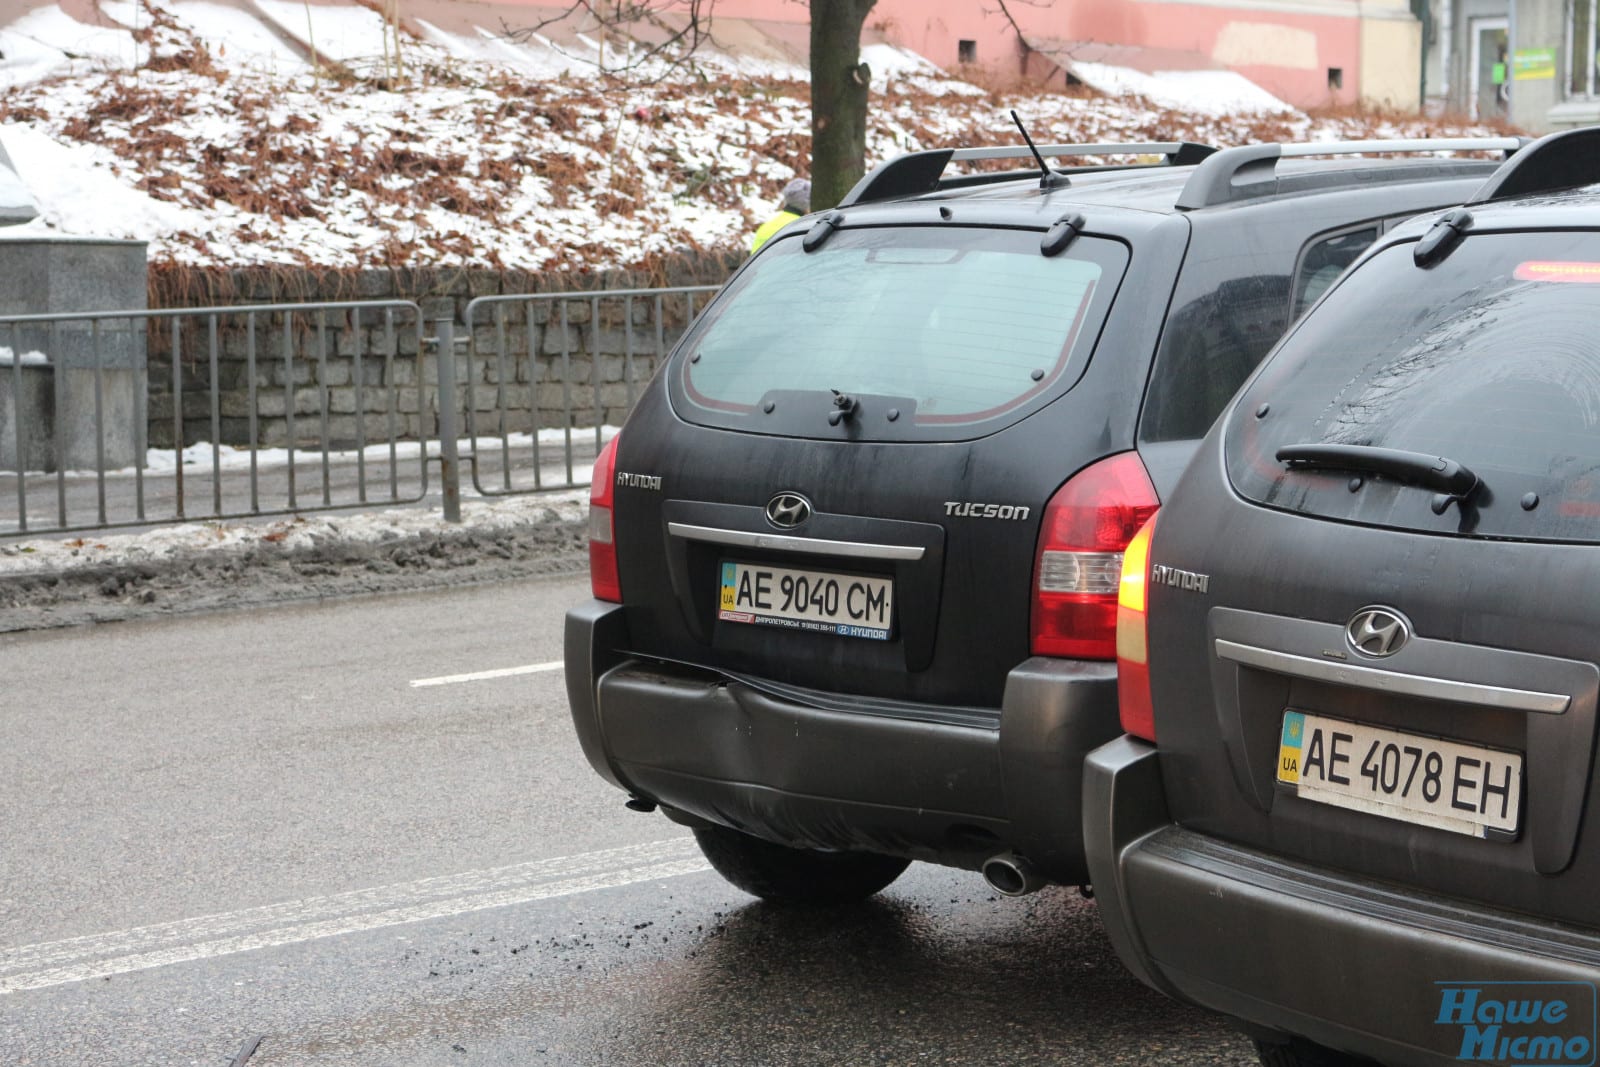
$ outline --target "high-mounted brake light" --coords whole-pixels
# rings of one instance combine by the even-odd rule
[[[1031,648],[1034,655],[1106,660],[1116,659],[1117,596],[1124,551],[1138,530],[1158,509],[1159,501],[1137,452],[1125,452],[1106,458],[1079,472],[1056,492],[1046,507],[1036,555],[1035,584],[1031,616]]]
[[[620,603],[622,599],[615,544],[613,507],[615,458],[619,437],[613,437],[603,448],[594,463],[590,491],[589,530],[589,557],[592,595],[598,599]]]
[[[1146,599],[1148,583],[1150,546],[1157,520],[1154,516],[1136,535],[1124,553],[1118,599],[1116,635],[1120,721],[1125,732],[1152,742],[1156,741],[1152,698],[1149,678]]]

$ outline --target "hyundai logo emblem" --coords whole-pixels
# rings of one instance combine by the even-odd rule
[[[1387,657],[1400,650],[1412,637],[1412,627],[1408,620],[1398,612],[1381,606],[1370,606],[1359,610],[1346,625],[1346,640],[1356,652],[1374,658]]]
[[[794,528],[806,522],[812,516],[812,506],[806,498],[798,493],[785,491],[778,493],[770,500],[765,509],[765,513],[769,522],[780,528]]]

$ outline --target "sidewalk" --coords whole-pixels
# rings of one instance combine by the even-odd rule
[[[372,506],[300,514],[166,524],[139,529],[44,534],[0,539],[0,633],[195,611],[231,609],[284,602],[581,572],[587,564],[587,487],[495,497],[482,497],[464,477],[461,524],[444,521],[436,463],[428,492],[415,503],[396,507]],[[121,474],[106,477],[109,492],[131,500],[131,479]],[[540,470],[546,484],[566,481],[565,458]],[[592,462],[574,449],[574,479],[587,480]],[[523,468],[512,484],[531,484],[531,475]],[[248,478],[248,467],[242,475],[224,470],[225,479]],[[339,463],[334,469],[349,476],[351,464]],[[202,471],[209,493],[210,465]],[[92,493],[99,479],[86,477]]]

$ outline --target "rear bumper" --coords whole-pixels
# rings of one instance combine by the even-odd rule
[[[618,606],[593,600],[568,612],[565,641],[567,687],[577,735],[590,764],[612,784],[682,813],[797,847],[872,851],[974,869],[997,852],[1016,851],[1052,880],[1070,884],[1086,881],[1079,808],[1083,756],[1119,733],[1114,664],[1032,658],[1010,673],[999,718],[920,716],[914,707],[841,700],[809,702],[805,694],[701,670],[629,658],[623,612]]]
[[[1086,854],[1104,925],[1120,956],[1138,978],[1171,995],[1238,1017],[1269,1033],[1292,1034],[1391,1064],[1454,1064],[1481,1049],[1487,1021],[1467,1020],[1478,1029],[1469,1032],[1458,1011],[1439,1022],[1451,989],[1479,988],[1479,999],[1568,998],[1563,1025],[1542,1027],[1551,1034],[1581,1034],[1592,1052],[1595,1040],[1595,983],[1600,982],[1600,938],[1592,933],[1286,861],[1174,826],[1166,808],[1156,748],[1125,736],[1095,751],[1086,761],[1084,806]],[[1488,1062],[1594,1062],[1588,1055],[1575,1059],[1488,1058]],[[1535,1033],[1526,1026],[1507,1026],[1498,1035],[1510,1040]]]

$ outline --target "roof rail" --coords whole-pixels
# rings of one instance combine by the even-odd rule
[[[1466,203],[1471,205],[1518,196],[1557,191],[1600,182],[1600,127],[1584,127],[1551,134],[1534,141],[1503,164]]]
[[[1248,145],[1223,150],[1203,160],[1190,177],[1174,205],[1181,210],[1193,210],[1225,203],[1238,197],[1238,178],[1271,176],[1279,159],[1334,155],[1354,155],[1374,153],[1424,153],[1446,151],[1501,151],[1509,158],[1530,141],[1523,137],[1497,137],[1493,138],[1438,138]]]
[[[1020,146],[930,150],[908,153],[881,164],[860,180],[837,206],[841,208],[864,202],[890,199],[932,192],[940,189],[1015,180],[1022,176],[1017,172],[997,172],[940,180],[950,162],[1005,159],[1034,160],[1030,147]],[[1116,155],[1160,155],[1166,158],[1162,164],[1129,164],[1093,168],[1097,170],[1130,168],[1141,166],[1188,165],[1197,163],[1219,150],[1213,146],[1188,142],[1150,142],[1044,145],[1038,146],[1039,155],[1049,157],[1070,157]],[[1052,174],[1064,174],[1058,168]]]

